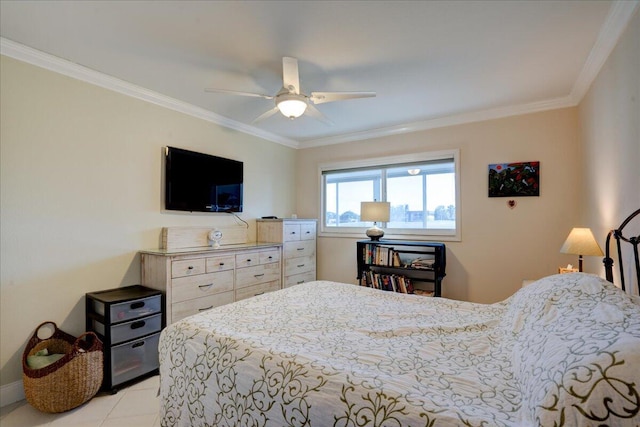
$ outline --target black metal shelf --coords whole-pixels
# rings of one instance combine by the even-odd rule
[[[357,241],[357,280],[360,285],[367,272],[371,271],[380,274],[399,275],[420,282],[433,283],[434,296],[441,296],[442,281],[446,274],[446,246],[442,243],[415,241],[391,240],[381,240],[377,241],[367,240]],[[433,260],[432,268],[417,268],[408,266],[406,262],[402,265],[403,260],[415,260],[420,258],[428,258]],[[398,254],[401,265],[394,265],[394,254]],[[399,254],[422,255],[413,258],[408,256],[403,257]]]

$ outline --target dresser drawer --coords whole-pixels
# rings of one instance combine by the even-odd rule
[[[161,312],[161,295],[151,297],[138,299],[110,305],[109,312],[110,318],[112,323],[120,322],[145,316],[152,314]],[[92,300],[92,308],[95,313],[101,316],[105,316],[105,308],[106,304],[97,300]]]
[[[278,250],[271,250],[267,251],[264,251],[260,252],[259,256],[259,260],[260,264],[265,264],[269,263],[278,262],[280,259],[280,251]]]
[[[125,322],[110,326],[111,344],[117,344],[129,340],[145,336],[161,330],[162,324],[162,315],[160,314],[155,315],[136,320]],[[106,335],[106,328],[104,324],[94,319],[93,322],[93,330],[104,336]]]
[[[195,275],[202,274],[206,272],[206,263],[204,258],[197,258],[199,259],[182,260],[176,261],[172,261],[171,266],[171,270],[172,278],[182,277]]]
[[[280,263],[272,263],[268,264],[265,264],[252,267],[241,268],[236,271],[236,289],[260,283],[272,281],[280,279]]]
[[[307,240],[303,241],[293,242],[288,242],[284,244],[284,255],[285,259],[289,258],[315,255],[316,245],[315,240]]]
[[[235,257],[236,268],[250,267],[260,265],[260,252],[256,251],[246,252],[241,254],[237,254]]]
[[[280,284],[280,280],[270,282],[262,283],[255,285],[244,287],[236,290],[236,301],[263,294],[267,292],[270,292],[278,290],[281,288]]]
[[[300,240],[315,240],[316,236],[316,223],[314,222],[312,223],[304,223],[300,224]]]
[[[315,271],[316,270],[300,274],[288,276],[285,279],[284,288],[289,287],[317,280],[316,279],[316,273]]]
[[[283,238],[284,242],[293,241],[299,241],[301,237],[301,229],[300,224],[293,224],[285,223],[283,226]]]
[[[220,271],[233,270],[235,267],[235,255],[230,255],[228,256],[223,256],[206,258],[206,272],[209,273]]]
[[[158,350],[159,337],[160,333],[155,334],[142,339],[115,346],[111,348],[111,370],[112,376],[111,381],[112,385],[120,384],[157,369],[159,365]]]
[[[294,258],[286,259],[284,263],[284,272],[285,276],[294,275],[316,270],[315,260],[315,256],[307,256],[305,257],[298,257]]]
[[[191,315],[197,314],[215,307],[216,307],[234,302],[234,292],[233,291],[224,292],[209,296],[189,300],[172,304],[171,309],[172,313],[170,321],[175,322]]]
[[[172,302],[179,302],[227,291],[233,290],[234,284],[234,273],[232,269],[218,272],[198,275],[197,276],[176,278],[172,280]]]

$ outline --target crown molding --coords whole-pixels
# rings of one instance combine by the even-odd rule
[[[584,97],[594,81],[628,25],[640,3],[638,0],[616,0],[611,7],[594,45],[573,87],[570,95],[576,104],[580,103]]]
[[[0,54],[79,80],[172,110],[182,113],[228,128],[263,139],[293,148],[299,148],[298,142],[230,119],[207,110],[144,88],[66,60],[9,40],[4,38],[0,38]]]
[[[482,110],[440,117],[426,120],[388,127],[375,129],[368,131],[358,132],[337,136],[304,141],[300,142],[300,148],[311,148],[320,146],[338,144],[395,135],[476,122],[503,118],[511,116],[527,114],[556,109],[572,107],[577,105],[570,96],[530,103]]]

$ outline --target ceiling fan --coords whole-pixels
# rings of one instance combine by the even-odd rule
[[[309,96],[301,92],[299,80],[298,63],[297,59],[289,57],[283,57],[283,87],[274,95],[270,95],[213,88],[205,88],[206,92],[224,93],[243,96],[256,97],[275,100],[275,107],[271,109],[254,119],[252,123],[255,123],[265,119],[280,111],[284,116],[292,120],[301,116],[305,113],[323,122],[331,124],[331,121],[324,116],[313,104],[318,104],[357,98],[376,97],[376,92],[311,92]]]

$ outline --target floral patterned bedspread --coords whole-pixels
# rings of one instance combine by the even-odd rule
[[[386,292],[359,286],[322,281],[308,283],[223,306],[169,325],[162,333],[159,347],[162,426],[436,426],[640,426],[640,299],[628,295],[596,276],[577,273],[552,276],[531,284],[503,302],[488,305]]]

